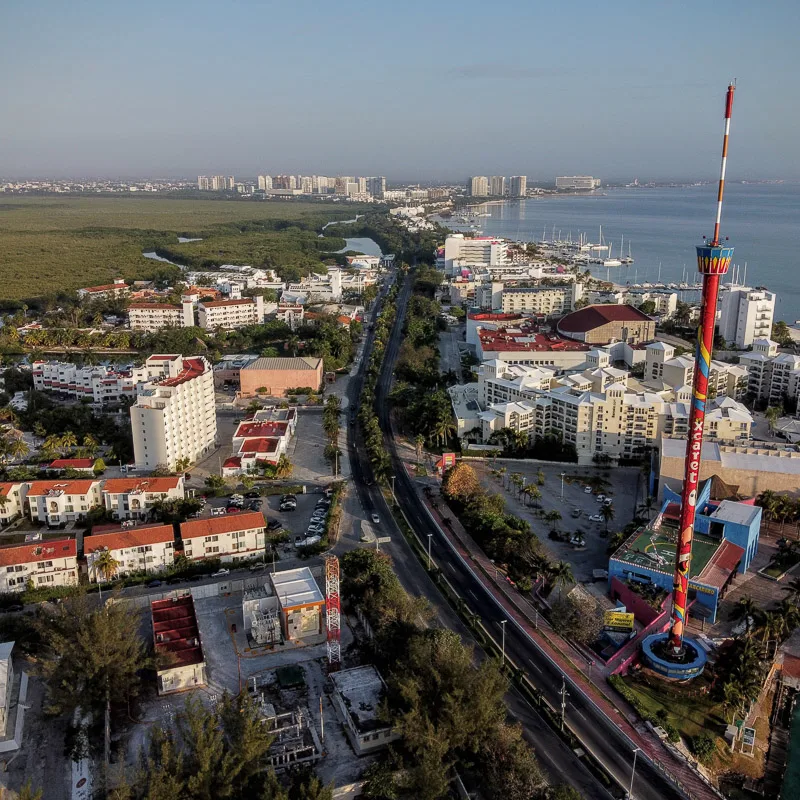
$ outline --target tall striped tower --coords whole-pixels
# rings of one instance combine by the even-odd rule
[[[714,336],[720,277],[728,272],[734,248],[721,245],[720,229],[731,116],[735,86],[732,82],[728,87],[725,110],[724,140],[713,238],[697,248],[698,271],[703,275],[701,311],[697,337],[692,401],[689,419],[689,427],[681,505],[679,531],[673,587],[673,601],[669,639],[669,649],[675,659],[683,655],[689,573],[697,499],[709,375]]]

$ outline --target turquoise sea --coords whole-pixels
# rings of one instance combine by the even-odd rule
[[[555,196],[487,204],[484,208],[491,215],[476,220],[484,235],[496,235],[518,240],[550,239],[554,233],[566,239],[571,232],[574,241],[582,231],[593,242],[597,242],[601,224],[604,241],[613,243],[613,254],[618,257],[621,238],[625,239],[624,251],[627,255],[629,241],[635,264],[610,270],[609,277],[617,283],[656,281],[661,263],[661,281],[679,282],[686,269],[692,283],[696,275],[694,246],[712,233],[716,199],[716,184],[689,188],[647,188],[604,190],[595,195],[575,196]],[[764,286],[777,294],[776,318],[792,323],[800,317],[800,184],[753,184],[729,183],[726,188],[721,232],[735,248],[735,260],[743,279],[745,262],[747,283],[752,286]],[[606,278],[606,269],[597,266],[596,275]]]

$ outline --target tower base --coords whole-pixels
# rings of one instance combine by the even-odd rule
[[[683,637],[684,653],[679,659],[672,658],[668,649],[669,634],[667,632],[648,636],[641,644],[643,659],[647,667],[662,676],[671,680],[686,680],[698,677],[704,670],[707,660],[706,652],[690,637]]]

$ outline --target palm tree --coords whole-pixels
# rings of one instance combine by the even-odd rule
[[[615,516],[615,512],[612,504],[604,504],[600,511],[602,517],[605,523],[605,528],[607,534],[608,532],[609,522],[613,520]]]
[[[82,449],[86,452],[87,456],[93,459],[99,447],[99,443],[97,439],[90,434],[86,434],[83,438],[82,443]]]
[[[784,598],[777,607],[775,611],[781,623],[776,624],[776,631],[781,639],[787,638],[800,623],[800,611],[788,598]]]
[[[92,566],[96,579],[101,578],[103,582],[108,582],[113,578],[121,564],[111,555],[110,549],[106,548],[95,554],[92,560]]]
[[[793,602],[796,606],[800,604],[800,577],[795,577],[788,586],[784,587],[783,591],[789,593],[789,597],[787,599]]]
[[[29,453],[30,449],[28,445],[22,437],[14,437],[10,439],[7,448],[7,453],[11,460],[15,460],[24,458]]]
[[[538,487],[534,484],[528,484],[522,489],[522,493],[523,497],[528,497],[533,503],[541,499],[541,492]]]
[[[557,523],[563,518],[560,512],[556,510],[551,510],[544,514],[544,519],[547,523],[551,524],[555,527],[557,527]]]
[[[550,566],[548,576],[548,584],[553,588],[558,588],[560,593],[562,588],[567,585],[575,582],[574,576],[570,564],[564,561],[559,561]]]
[[[729,709],[732,713],[731,724],[734,722],[737,711],[740,707],[744,698],[741,688],[733,681],[727,681],[722,688],[724,700],[723,705]]]
[[[51,459],[58,455],[61,449],[60,442],[60,437],[52,433],[51,435],[47,436],[41,446],[40,450],[43,457]]]
[[[763,612],[753,599],[748,595],[743,595],[737,602],[730,614],[730,618],[733,620],[741,619],[745,621],[745,626],[746,636],[750,635],[753,629],[761,618]]]
[[[75,435],[72,431],[66,431],[59,439],[60,450],[66,455],[71,449],[77,446],[77,439]]]
[[[537,473],[537,484],[540,486],[544,485],[545,481],[545,476],[544,472],[540,467]]]
[[[783,413],[782,407],[776,406],[771,406],[765,411],[765,416],[767,420],[770,432],[774,433],[778,421]]]
[[[414,441],[416,456],[417,465],[419,466],[425,442],[425,437],[421,434],[417,434]]]

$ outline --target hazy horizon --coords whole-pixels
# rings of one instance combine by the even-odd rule
[[[111,4],[90,0],[77,5],[45,0],[36,4],[9,1],[0,11],[0,64],[7,78],[0,90],[7,121],[0,150],[0,174],[10,178],[143,177],[277,173],[386,175],[390,180],[462,183],[469,174],[527,175],[534,181],[551,182],[557,174],[592,174],[610,182],[714,180],[718,168],[724,91],[730,78],[738,77],[730,154],[731,180],[799,179],[800,171],[794,152],[800,113],[796,80],[800,58],[794,45],[794,5],[782,0],[762,7],[733,0],[725,5],[681,3],[649,8],[626,0],[608,7],[583,0],[541,7],[518,0],[493,4],[446,0],[433,6],[416,0],[387,7],[347,1],[332,7],[302,0],[289,4],[187,2]]]

